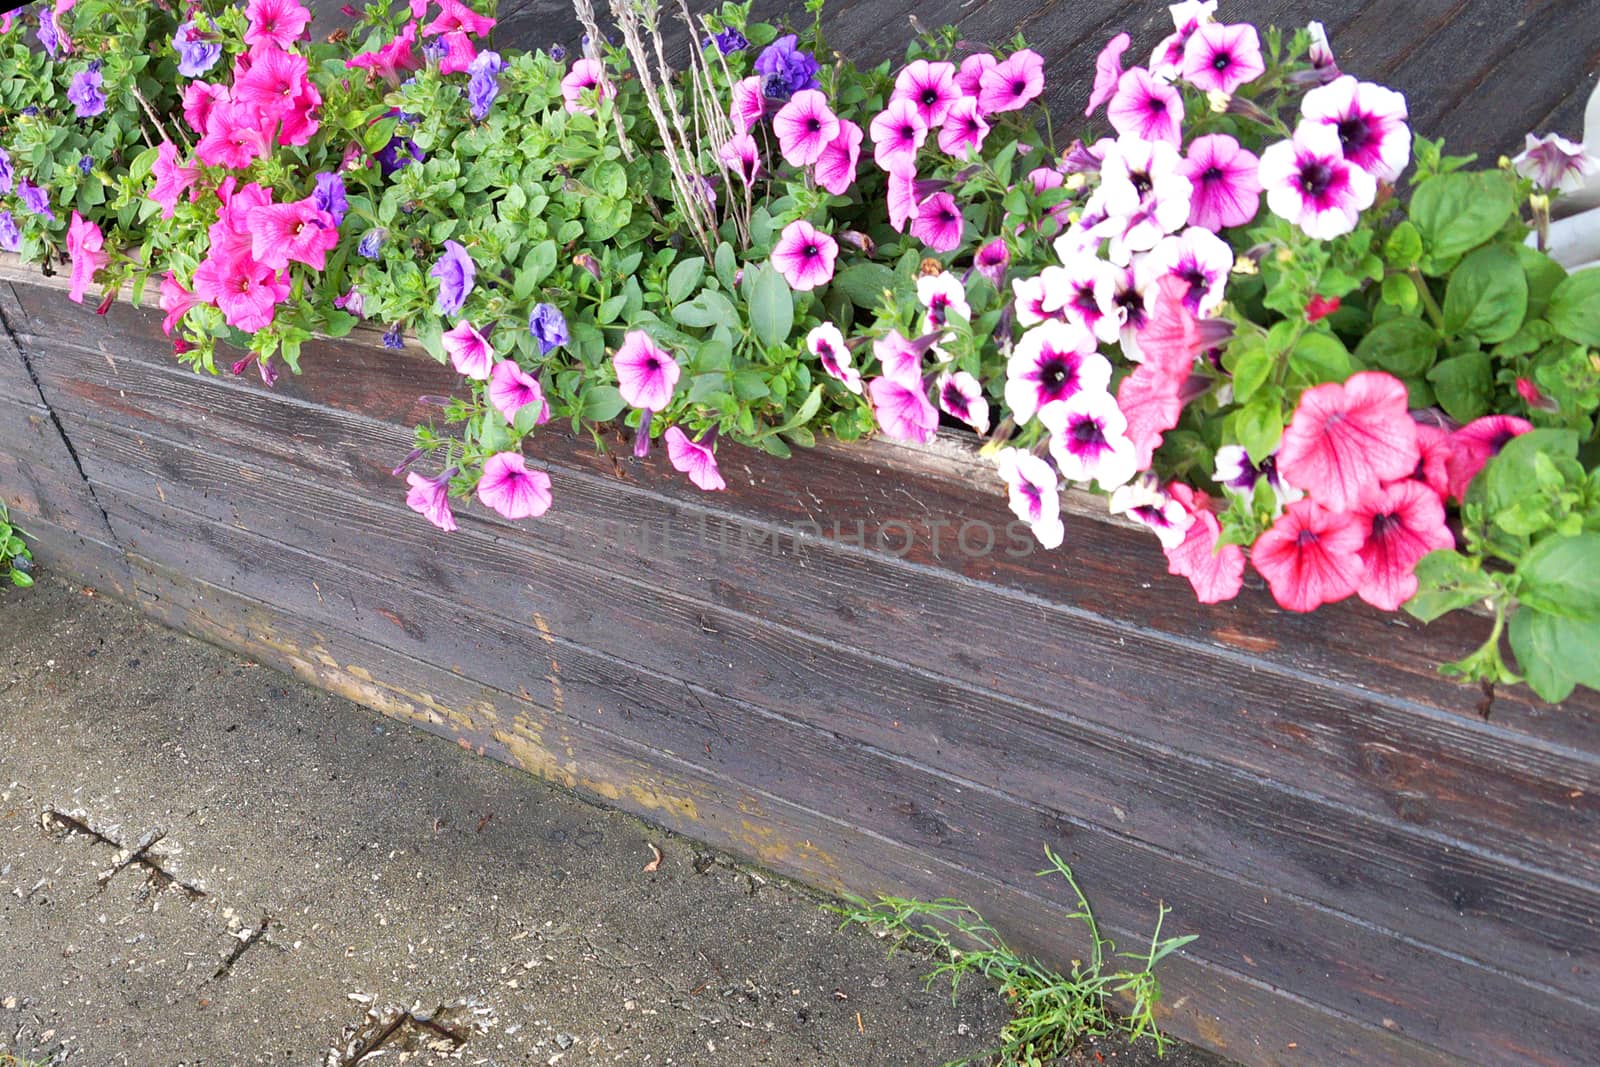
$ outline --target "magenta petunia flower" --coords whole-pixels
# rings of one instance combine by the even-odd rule
[[[969,154],[980,150],[990,130],[990,126],[985,120],[976,99],[969,97],[961,97],[955,101],[947,111],[938,136],[940,150],[957,159],[965,159]]]
[[[860,373],[852,364],[852,355],[842,334],[833,323],[824,323],[810,330],[806,339],[807,350],[817,357],[823,368],[829,375],[844,384],[849,391],[861,396],[863,389]]]
[[[1119,135],[1154,142],[1161,142],[1177,147],[1181,146],[1184,111],[1181,95],[1171,84],[1157,80],[1146,68],[1134,67],[1123,73],[1108,105],[1108,118]]]
[[[749,133],[737,133],[726,142],[719,154],[722,163],[739,176],[746,186],[751,185],[761,172],[760,155],[755,139]]]
[[[985,115],[1020,110],[1043,93],[1045,79],[1043,58],[1036,51],[1024,48],[980,74],[978,101]]]
[[[1263,150],[1257,174],[1273,213],[1299,226],[1308,236],[1327,241],[1353,231],[1362,212],[1376,201],[1376,180],[1369,174],[1344,158],[1338,133],[1331,126],[1315,123],[1302,123],[1291,141],[1278,142]]]
[[[917,178],[914,171],[889,171],[887,186],[888,207],[891,225],[899,232],[903,233],[908,222],[916,218],[920,206],[917,193]]]
[[[998,471],[1009,490],[1009,506],[1018,519],[1029,524],[1035,537],[1044,549],[1058,548],[1064,539],[1064,526],[1061,520],[1058,480],[1055,470],[1043,459],[1022,449],[1007,447],[997,454]]]
[[[1343,383],[1329,382],[1304,391],[1293,418],[1284,432],[1279,452],[1279,468],[1289,483],[1312,494],[1321,504],[1341,512],[1349,509],[1384,482],[1410,476],[1420,459],[1416,427],[1407,410],[1408,393],[1403,382],[1386,372],[1358,372]]]
[[[171,219],[174,215],[177,202],[184,192],[193,188],[199,174],[198,168],[182,166],[178,163],[178,148],[170,141],[164,140],[158,148],[157,158],[150,169],[155,181],[149,194],[150,199],[162,206],[162,219]]]
[[[406,501],[408,507],[445,532],[454,532],[458,527],[449,505],[449,483],[457,469],[452,468],[435,478],[427,478],[416,472],[407,473],[408,491]]]
[[[665,430],[664,437],[671,465],[680,472],[688,475],[691,482],[703,491],[717,491],[726,489],[726,482],[720,473],[713,448],[709,445],[690,440],[683,430],[675,425]]]
[[[1091,94],[1084,112],[1085,117],[1091,116],[1099,106],[1109,100],[1116,90],[1123,72],[1121,58],[1131,44],[1131,37],[1125,32],[1121,32],[1112,38],[1098,55],[1096,62],[1096,74]]]
[[[1162,443],[1164,433],[1177,425],[1182,412],[1181,383],[1155,363],[1138,365],[1117,387],[1117,403],[1126,420],[1126,434],[1134,449],[1136,469],[1147,469],[1151,464],[1154,452]]]
[[[1214,231],[1249,224],[1257,215],[1262,188],[1257,174],[1259,159],[1228,134],[1212,134],[1194,138],[1179,169],[1191,181],[1192,191],[1189,223]]]
[[[1448,494],[1451,499],[1461,502],[1471,482],[1479,472],[1509,441],[1533,428],[1528,421],[1514,416],[1491,415],[1479,418],[1454,432],[1450,439],[1450,454],[1447,464]]]
[[[772,264],[783,276],[793,290],[808,291],[825,284],[832,278],[838,249],[837,242],[830,236],[817,230],[811,223],[802,219],[791,223],[782,231],[771,255]]]
[[[1181,77],[1202,91],[1232,94],[1242,86],[1260,77],[1265,71],[1258,34],[1254,26],[1247,23],[1225,24],[1212,22],[1199,26],[1185,46]]]
[[[764,118],[766,106],[766,98],[762,90],[760,77],[752,75],[734,83],[731,89],[732,102],[729,114],[730,121],[736,133],[746,134]]]
[[[1105,393],[1110,383],[1111,365],[1098,351],[1094,338],[1080,327],[1063,322],[1047,321],[1024,332],[1008,359],[1004,399],[1017,424],[1025,424],[1046,406],[1066,401],[1081,393]]]
[[[190,308],[204,302],[184,287],[177,279],[173,272],[169,270],[163,277],[160,284],[159,306],[166,314],[162,327],[163,333],[169,337]]]
[[[1584,144],[1574,142],[1553,133],[1537,139],[1532,133],[1527,135],[1525,150],[1512,159],[1518,173],[1532,180],[1542,189],[1570,193],[1583,188],[1589,176],[1600,172],[1600,159],[1589,152]]]
[[[921,202],[911,223],[911,234],[921,240],[930,250],[937,252],[948,252],[960,247],[966,220],[951,193],[940,191]]]
[[[912,102],[928,129],[943,124],[951,108],[963,95],[956,81],[957,68],[949,62],[932,62],[920,59],[910,63],[901,70],[897,76],[891,99],[906,99]]]
[[[1038,413],[1040,421],[1050,432],[1050,450],[1061,475],[1068,480],[1085,484],[1096,482],[1103,491],[1114,490],[1132,478],[1137,471],[1136,450],[1126,434],[1126,419],[1113,397],[1102,388],[1097,390],[1080,390],[1061,402],[1042,405]]]
[[[277,120],[293,110],[305,90],[308,68],[306,58],[273,45],[265,45],[252,50],[249,69],[235,80],[232,92],[234,101],[257,110],[265,121]]]
[[[245,332],[253,333],[265,328],[273,322],[277,305],[288,298],[291,288],[287,275],[272,271],[248,256],[221,257],[214,252],[197,266],[194,278],[195,291],[214,301],[223,313],[225,322]]]
[[[1335,131],[1344,159],[1379,181],[1396,182],[1410,159],[1411,141],[1406,100],[1402,94],[1372,83],[1358,82],[1353,76],[1344,75],[1327,85],[1308,91],[1302,103],[1303,124],[1322,126]]]
[[[917,154],[926,140],[929,129],[913,101],[902,98],[890,101],[886,108],[871,120],[869,129],[874,145],[874,160],[880,168],[892,174],[914,173]]]
[[[456,371],[468,378],[479,381],[489,380],[494,357],[493,347],[469,320],[460,320],[455,327],[441,335],[441,344]]]
[[[973,267],[982,276],[986,278],[999,290],[1003,290],[1005,276],[1011,260],[1010,250],[1003,238],[996,238],[981,246],[974,255]]]
[[[1455,540],[1448,527],[1441,497],[1422,482],[1404,479],[1369,492],[1351,512],[1358,528],[1365,533],[1365,542],[1359,550],[1363,570],[1357,592],[1361,599],[1383,610],[1394,611],[1415,595],[1419,584],[1414,572],[1417,563],[1431,551],[1455,548]]]
[[[1305,494],[1284,482],[1277,468],[1277,453],[1269,454],[1258,463],[1253,461],[1246,450],[1240,445],[1223,445],[1216,450],[1213,478],[1226,492],[1247,497],[1251,495],[1259,482],[1264,479],[1281,505],[1299,499]]]
[[[1047,284],[1053,291],[1050,295],[1051,302],[1056,305],[1067,322],[1078,325],[1103,343],[1112,344],[1117,343],[1126,312],[1116,304],[1116,284],[1123,274],[1123,270],[1092,255],[1073,256],[1063,267],[1046,269]]]
[[[66,243],[71,265],[69,299],[81,304],[86,290],[93,282],[95,274],[109,264],[110,256],[103,251],[104,239],[101,230],[96,223],[83,219],[77,211],[72,211]]]
[[[656,345],[647,332],[633,329],[625,335],[623,343],[613,357],[613,367],[617,376],[622,397],[630,406],[650,412],[661,411],[669,405],[681,368],[670,354]]]
[[[1313,500],[1301,500],[1287,506],[1282,516],[1257,539],[1249,554],[1253,566],[1267,581],[1277,604],[1291,611],[1309,612],[1324,604],[1337,602],[1356,592],[1364,571],[1360,552],[1366,536],[1354,516],[1342,511],[1332,511]]]
[[[530,405],[537,405],[536,425],[544,425],[550,418],[549,406],[538,379],[528,374],[512,359],[505,359],[495,364],[489,376],[488,396],[491,403],[509,422],[514,422],[520,411]]]
[[[926,310],[924,321],[924,333],[933,333],[943,330],[953,318],[971,322],[971,310],[962,282],[947,270],[936,275],[923,275],[917,279],[918,300]]]
[[[815,165],[814,174],[819,185],[834,195],[845,195],[856,180],[859,160],[865,134],[859,125],[849,119],[839,119],[839,134],[825,146]]]
[[[1065,290],[1050,285],[1055,274],[1044,272],[1035,277],[1012,279],[1015,312],[1018,324],[1026,329],[1047,322],[1065,322],[1067,317],[1063,309]]]
[[[194,131],[203,135],[208,129],[210,115],[217,104],[227,102],[231,97],[226,87],[205,82],[192,82],[184,88],[182,97],[184,118]]]
[[[873,350],[885,377],[901,382],[909,388],[919,389],[924,385],[922,359],[927,349],[927,344],[910,341],[894,329],[873,342]]]
[[[1113,285],[1112,301],[1116,308],[1120,325],[1119,342],[1126,357],[1136,362],[1144,360],[1140,347],[1140,337],[1149,326],[1158,294],[1156,287],[1144,285],[1133,267],[1113,267]]]
[[[1217,6],[1217,0],[1182,0],[1168,7],[1176,31],[1160,42],[1151,57],[1150,70],[1155,76],[1170,81],[1180,76],[1188,42],[1201,26],[1212,23]]]
[[[1161,486],[1160,478],[1154,472],[1146,471],[1110,493],[1109,510],[1112,515],[1123,515],[1155,533],[1165,551],[1180,547],[1194,519],[1181,503]]]
[[[1221,530],[1219,521],[1211,509],[1208,496],[1179,482],[1168,487],[1171,495],[1191,517],[1181,542],[1165,549],[1171,574],[1188,578],[1199,602],[1209,604],[1235,599],[1242,587],[1245,557],[1239,545],[1218,546]]]
[[[285,270],[290,262],[299,262],[318,270],[325,269],[327,253],[338,245],[339,235],[331,214],[319,208],[312,197],[285,204],[269,204],[251,208],[246,217],[246,225],[252,237],[251,256],[272,270]]]
[[[261,115],[255,108],[229,101],[214,104],[207,113],[204,134],[196,145],[195,154],[201,163],[230,169],[241,169],[269,152],[269,131],[263,129]]]
[[[1159,286],[1162,279],[1170,278],[1182,284],[1181,302],[1189,314],[1197,318],[1207,316],[1221,305],[1225,295],[1225,286],[1234,263],[1233,251],[1229,245],[1209,230],[1198,226],[1191,226],[1179,234],[1166,236],[1134,266],[1142,287]]]
[[[392,85],[398,85],[401,73],[418,69],[422,64],[414,50],[416,39],[417,23],[408,21],[399,33],[387,43],[376,50],[359,53],[346,61],[346,68],[366,70],[371,75],[381,77]]]
[[[477,496],[480,501],[507,519],[515,521],[543,515],[552,504],[550,477],[543,471],[527,469],[525,457],[519,453],[500,452],[486,460],[477,488]]]
[[[981,384],[972,374],[964,371],[951,372],[945,371],[936,379],[935,390],[941,410],[966,423],[979,435],[987,434],[990,426],[990,409]]]
[[[603,63],[597,59],[584,58],[576,61],[561,82],[561,87],[566,110],[575,113],[594,115],[596,111],[590,101],[601,101],[615,97],[616,90],[606,77]]]
[[[914,385],[887,376],[874,379],[866,386],[878,424],[885,435],[893,439],[924,444],[933,440],[937,433],[938,413],[929,401],[920,378]]]
[[[250,0],[245,9],[247,27],[244,36],[245,43],[253,48],[270,45],[287,51],[301,36],[311,20],[310,12],[295,0]]]
[[[1341,76],[1325,27],[1321,21],[1311,21],[1306,28],[1310,38],[1307,59],[1312,64],[1311,79],[1321,84],[1327,84]]]
[[[497,23],[495,18],[479,14],[460,0],[438,0],[441,10],[439,15],[422,29],[425,35],[436,35],[456,33],[469,34],[480,37],[489,33]]]
[[[994,69],[998,64],[996,57],[988,53],[975,53],[963,59],[955,76],[956,85],[962,95],[976,99],[981,91],[981,77],[984,71]]]
[[[817,162],[824,150],[840,134],[840,121],[828,106],[825,94],[815,88],[797,91],[774,116],[772,125],[784,159],[794,167],[807,167]]]

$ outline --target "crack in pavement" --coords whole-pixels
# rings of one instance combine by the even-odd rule
[[[130,848],[107,832],[95,829],[87,813],[79,811],[66,812],[53,808],[46,808],[39,816],[40,828],[49,835],[85,836],[95,843],[109,846],[119,850],[113,866],[99,875],[97,881],[102,892],[117,874],[131,866],[141,867],[158,889],[176,888],[193,902],[208,897],[207,891],[199,886],[183,880],[166,869],[158,856],[153,858],[150,850],[166,836],[165,831],[155,830],[146,833]]]

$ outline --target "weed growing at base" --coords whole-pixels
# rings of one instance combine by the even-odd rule
[[[23,531],[11,524],[7,507],[0,501],[0,583],[8,581],[15,586],[24,588],[32,586],[34,582],[31,576],[32,558],[31,553],[23,539]],[[0,1060],[0,1067],[9,1067],[4,1060]]]

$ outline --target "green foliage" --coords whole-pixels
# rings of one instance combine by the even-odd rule
[[[0,582],[8,582],[13,586],[23,588],[31,587],[34,583],[31,573],[32,565],[32,555],[24,539],[26,532],[11,523],[7,506],[0,500]]]
[[[938,962],[924,980],[929,986],[942,978],[950,980],[953,999],[963,978],[973,974],[995,984],[1013,1013],[1001,1032],[1000,1047],[987,1056],[999,1067],[1037,1067],[1071,1052],[1083,1039],[1116,1034],[1133,1041],[1149,1036],[1160,1053],[1165,1044],[1153,1014],[1162,992],[1154,970],[1162,959],[1193,941],[1195,935],[1161,938],[1161,927],[1170,909],[1161,904],[1148,948],[1138,953],[1120,952],[1100,931],[1091,908],[1068,864],[1047,847],[1048,866],[1039,876],[1060,875],[1078,902],[1065,921],[1081,924],[1088,940],[1088,951],[1065,975],[1013,949],[974,907],[953,898],[928,901],[882,896],[873,902],[851,897],[848,906],[831,909],[843,917],[845,926],[860,925],[891,941],[891,951],[908,944],[932,951]]]

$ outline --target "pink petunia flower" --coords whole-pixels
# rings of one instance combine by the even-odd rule
[[[456,30],[443,34],[439,39],[444,51],[439,61],[439,70],[442,75],[469,71],[478,54],[471,37],[464,31]]]
[[[1137,474],[1136,449],[1126,434],[1126,419],[1113,397],[1103,389],[1081,390],[1062,402],[1045,404],[1039,410],[1039,420],[1050,432],[1050,451],[1060,472],[1068,480],[1085,484],[1095,481],[1103,491],[1115,490]]]
[[[963,59],[955,76],[956,85],[962,95],[976,99],[981,91],[981,77],[984,71],[994,69],[998,64],[997,58],[990,53],[975,53]]]
[[[226,102],[231,98],[228,90],[225,86],[196,81],[185,86],[182,97],[185,119],[195,132],[203,134],[207,132],[210,114],[217,104]]]
[[[1265,71],[1258,34],[1254,26],[1247,23],[1225,24],[1212,22],[1200,26],[1185,44],[1182,77],[1201,91],[1232,94],[1242,86],[1259,78]]]
[[[1218,0],[1182,0],[1168,7],[1175,26],[1175,32],[1159,43],[1150,60],[1150,71],[1159,78],[1170,80],[1180,77],[1188,42],[1201,26],[1212,23]]]
[[[915,219],[920,205],[917,193],[917,178],[914,171],[889,171],[887,185],[887,197],[891,225],[899,232],[903,233],[908,222]]]
[[[1338,132],[1330,126],[1310,122],[1301,124],[1291,141],[1276,142],[1262,152],[1257,174],[1273,213],[1299,226],[1308,236],[1327,241],[1354,230],[1362,212],[1376,201],[1376,179],[1344,158]]]
[[[453,328],[441,334],[441,343],[455,370],[469,379],[480,381],[489,381],[495,352],[488,341],[470,321],[463,319]]]
[[[461,33],[481,37],[489,33],[497,23],[495,18],[479,14],[459,0],[439,0],[441,13],[421,31],[426,35],[445,35],[453,33]]]
[[[241,170],[255,160],[269,153],[270,129],[262,129],[262,116],[255,108],[231,101],[215,104],[208,112],[205,133],[195,147],[196,158],[203,164]]]
[[[951,372],[947,371],[940,374],[935,383],[935,392],[938,397],[941,410],[966,423],[979,435],[987,434],[990,426],[990,410],[980,382],[970,373],[963,371]]]
[[[221,257],[214,251],[196,269],[194,281],[196,294],[203,294],[220,308],[227,323],[245,332],[253,333],[266,328],[274,319],[276,306],[288,298],[291,286],[286,276],[271,270],[248,256]]]
[[[680,472],[688,475],[691,482],[703,491],[717,491],[726,489],[726,482],[720,473],[713,448],[709,445],[690,440],[681,428],[673,426],[665,430],[664,437],[671,465]]]
[[[937,127],[944,123],[951,108],[963,95],[956,81],[957,68],[949,62],[933,62],[919,59],[908,64],[898,73],[891,99],[906,99],[912,102],[928,128]]]
[[[1548,134],[1540,139],[1529,133],[1526,137],[1525,149],[1511,160],[1517,172],[1545,190],[1571,193],[1583,188],[1589,176],[1600,172],[1600,158],[1589,152],[1584,143],[1576,143],[1556,134]]]
[[[892,439],[925,444],[932,441],[937,434],[938,412],[929,401],[920,379],[913,385],[895,378],[886,376],[875,378],[866,386],[877,421],[883,433]]]
[[[1475,420],[1453,433],[1450,440],[1451,454],[1447,464],[1449,497],[1458,503],[1463,499],[1470,484],[1482,468],[1512,439],[1531,430],[1532,424],[1521,418],[1505,415],[1489,415]]]
[[[1184,507],[1191,519],[1181,542],[1165,551],[1171,574],[1188,578],[1199,602],[1209,604],[1225,602],[1235,598],[1242,587],[1246,559],[1239,545],[1218,546],[1221,528],[1207,495],[1180,483],[1174,483],[1168,488],[1176,501]]]
[[[849,391],[860,396],[864,389],[859,371],[853,366],[851,353],[842,334],[833,323],[824,323],[810,330],[806,339],[807,350],[817,357],[826,372],[832,377],[844,384]]]
[[[1112,491],[1109,502],[1109,512],[1114,515],[1124,515],[1155,533],[1165,551],[1180,547],[1193,523],[1193,518],[1180,501],[1161,487],[1160,479],[1155,473],[1147,471]]]
[[[199,175],[198,168],[178,165],[178,148],[170,141],[164,140],[158,148],[157,157],[151,168],[151,173],[156,179],[148,198],[162,206],[162,219],[171,219],[174,215],[177,202],[184,192],[192,188]]]
[[[873,342],[873,350],[885,377],[901,382],[909,388],[921,389],[924,385],[922,359],[928,348],[928,342],[917,343],[909,340],[894,329]]]
[[[551,483],[546,472],[527,469],[525,457],[519,453],[500,452],[487,459],[477,488],[478,500],[507,519],[515,521],[543,515],[552,504]]]
[[[1035,537],[1044,549],[1058,548],[1064,539],[1064,527],[1061,516],[1057,473],[1046,461],[1022,449],[1009,447],[999,451],[997,458],[999,475],[1009,488],[1009,505],[1018,519],[1029,524]]]
[[[590,100],[601,101],[615,97],[616,90],[606,77],[603,63],[599,60],[584,58],[576,61],[560,83],[567,112],[595,115],[597,110],[589,104]]]
[[[1226,134],[1210,134],[1193,139],[1180,169],[1193,185],[1189,223],[1216,232],[1226,228],[1245,225],[1254,219],[1258,211],[1262,189],[1258,176],[1259,158],[1240,146],[1236,139]]]
[[[865,134],[858,124],[848,119],[839,119],[839,134],[823,150],[815,165],[814,174],[819,185],[834,195],[845,195],[856,180],[861,149]]]
[[[1094,84],[1084,113],[1085,117],[1091,116],[1098,107],[1112,97],[1123,73],[1121,58],[1131,44],[1131,37],[1125,32],[1121,32],[1112,38],[1097,56]]]
[[[1025,424],[1044,408],[1070,399],[1080,393],[1104,393],[1110,384],[1111,364],[1097,350],[1095,339],[1080,327],[1063,322],[1046,321],[1028,330],[1017,343],[1008,360],[1004,396],[1006,404],[1018,424]]]
[[[1116,283],[1123,272],[1114,265],[1091,255],[1073,256],[1062,268],[1048,268],[1042,277],[1047,277],[1052,288],[1060,290],[1051,297],[1067,322],[1078,325],[1104,343],[1117,343],[1126,312],[1115,303]]]
[[[833,237],[818,230],[807,221],[802,219],[791,223],[783,230],[771,254],[772,266],[780,272],[793,290],[808,291],[825,284],[832,278],[839,246]]]
[[[1026,48],[1014,53],[990,69],[983,70],[980,74],[978,100],[980,107],[985,114],[992,114],[1020,110],[1043,93],[1045,79],[1043,58],[1035,51]]]
[[[1414,572],[1417,563],[1431,551],[1455,548],[1455,539],[1447,527],[1444,507],[1439,495],[1421,482],[1404,479],[1370,491],[1352,511],[1353,519],[1366,538],[1358,553],[1363,567],[1357,593],[1362,600],[1382,610],[1394,611],[1416,594],[1419,584]]]
[[[1312,65],[1312,79],[1321,84],[1327,84],[1341,76],[1325,27],[1321,21],[1311,21],[1306,28],[1310,38],[1307,59]]]
[[[761,171],[760,156],[759,150],[754,138],[747,133],[737,133],[725,143],[719,154],[722,163],[739,176],[747,186],[752,184]]]
[[[308,66],[305,58],[269,44],[252,51],[249,70],[236,79],[232,90],[234,102],[256,109],[266,123],[279,119],[294,108],[302,93],[307,78]]]
[[[932,252],[950,252],[960,246],[965,225],[965,219],[953,196],[941,190],[921,202],[911,223],[911,234],[921,240]]]
[[[458,528],[449,504],[449,483],[456,470],[452,468],[437,477],[429,478],[413,471],[407,474],[408,491],[406,501],[409,508],[428,519],[433,525],[446,532],[453,532]]]
[[[826,147],[840,135],[840,120],[828,106],[826,97],[820,90],[806,89],[795,93],[773,118],[773,130],[779,141],[780,151],[784,159],[794,167],[806,167],[818,162]]]
[[[654,412],[662,410],[669,404],[680,373],[680,366],[670,354],[656,345],[647,332],[633,329],[625,335],[623,343],[613,357],[613,367],[617,376],[622,397],[632,407]]]
[[[360,53],[345,62],[348,69],[362,69],[375,76],[380,77],[392,85],[399,85],[401,73],[418,69],[423,65],[414,50],[416,39],[417,24],[413,21],[406,23],[400,33],[381,47],[373,51]]]
[[[1119,135],[1152,142],[1164,142],[1177,148],[1182,145],[1182,124],[1184,113],[1181,95],[1171,84],[1157,80],[1146,68],[1136,67],[1124,72],[1108,105],[1108,118]]]
[[[1011,261],[1011,254],[1008,246],[1003,238],[996,238],[981,246],[974,255],[973,268],[983,277],[989,280],[997,290],[1003,290],[1005,276]]]
[[[1302,103],[1303,123],[1326,127],[1336,133],[1344,159],[1379,181],[1392,182],[1397,180],[1410,160],[1411,141],[1406,100],[1402,94],[1372,83],[1358,82],[1354,77],[1346,75],[1307,93]]]
[[[318,207],[312,197],[285,204],[269,204],[251,208],[246,217],[246,225],[252,237],[251,256],[271,270],[285,270],[290,262],[299,262],[318,270],[325,269],[327,253],[337,246],[339,237],[332,215]]]
[[[311,20],[310,12],[295,0],[250,0],[245,9],[247,27],[244,36],[245,43],[253,48],[268,45],[287,50],[301,37]]]
[[[1389,374],[1371,371],[1354,374],[1344,383],[1330,382],[1305,390],[1291,422],[1284,432],[1279,452],[1279,468],[1289,483],[1312,494],[1321,503],[1342,513],[1354,506],[1368,493],[1384,482],[1410,476],[1420,459],[1416,427],[1407,410],[1407,391],[1404,383]]]
[[[869,129],[874,145],[874,160],[880,168],[892,174],[914,173],[917,153],[926,141],[929,129],[913,101],[902,99],[891,100],[885,109],[872,119]]]
[[[1117,387],[1117,402],[1126,420],[1126,434],[1134,448],[1136,469],[1147,469],[1151,464],[1154,452],[1162,443],[1164,433],[1177,425],[1182,411],[1181,384],[1155,364],[1148,363],[1137,366]]]
[[[1218,309],[1224,298],[1226,284],[1234,263],[1234,256],[1230,246],[1208,229],[1193,225],[1179,234],[1165,237],[1135,265],[1142,286],[1159,285],[1162,279],[1172,278],[1181,285],[1181,303],[1192,317],[1203,317]]]
[[[1337,602],[1358,591],[1364,570],[1360,552],[1366,536],[1355,518],[1345,511],[1333,511],[1310,499],[1290,503],[1272,526],[1258,537],[1249,557],[1256,570],[1266,579],[1277,603],[1288,610],[1307,613],[1326,603]]]
[[[491,403],[509,422],[514,422],[522,409],[530,405],[537,405],[536,425],[542,425],[550,420],[549,406],[538,379],[528,374],[513,359],[504,359],[495,364],[489,375],[488,397]]]
[[[938,136],[940,150],[957,159],[964,159],[970,154],[980,150],[990,130],[990,125],[984,119],[977,101],[971,97],[961,97],[954,102],[948,110]]]
[[[95,274],[109,264],[110,256],[103,251],[104,242],[103,234],[96,223],[83,219],[77,211],[72,211],[66,243],[71,265],[69,299],[81,304],[85,291],[93,282]]]
[[[173,272],[169,270],[163,277],[160,286],[159,307],[167,313],[162,325],[163,333],[169,337],[190,308],[205,302],[199,299],[179,282]]]
[[[736,133],[746,134],[764,118],[766,106],[766,99],[762,90],[760,77],[752,75],[734,83],[731,89],[732,102],[729,114],[730,121]]]

